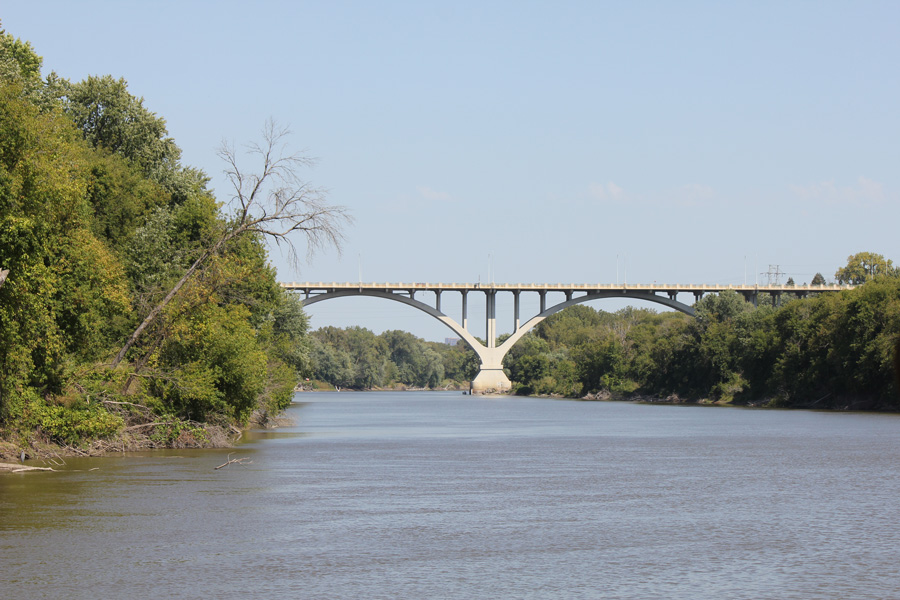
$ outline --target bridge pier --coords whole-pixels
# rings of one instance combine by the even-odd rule
[[[511,383],[502,368],[498,369],[490,369],[482,368],[471,383],[470,393],[475,394],[506,393],[511,389]]]
[[[503,358],[506,353],[506,349],[492,346],[486,348],[482,346],[481,348],[475,348],[481,362],[479,373],[472,381],[470,385],[470,392],[474,394],[505,393],[511,389],[511,382],[503,370],[502,363]]]

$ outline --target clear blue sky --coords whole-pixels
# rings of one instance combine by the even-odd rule
[[[777,264],[799,284],[821,271],[829,280],[850,254],[867,249],[900,262],[900,2],[882,2],[228,2],[3,1],[0,16],[7,32],[30,41],[44,60],[44,69],[76,81],[94,73],[122,76],[149,109],[164,117],[188,164],[206,170],[222,200],[228,195],[215,151],[222,139],[255,140],[267,117],[292,126],[294,144],[320,160],[307,177],[355,215],[341,256],[328,250],[294,273],[276,252],[272,255],[282,280],[351,281],[379,281],[615,282],[626,277],[629,283],[741,283]],[[453,334],[438,323],[400,304],[365,298],[310,306],[313,325],[361,325],[377,331],[401,327],[434,341]],[[512,324],[501,308],[501,333]]]

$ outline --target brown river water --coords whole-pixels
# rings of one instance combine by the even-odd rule
[[[290,412],[296,426],[252,434],[233,450],[169,451],[68,461],[60,473],[0,474],[0,598],[423,598],[612,598],[635,599],[758,598],[900,598],[900,415],[738,409],[516,398],[481,398],[452,393],[300,393]],[[229,457],[249,460],[217,470]]]

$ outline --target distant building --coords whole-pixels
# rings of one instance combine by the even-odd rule
[[[444,343],[451,346],[455,346],[460,340],[460,338],[450,337],[446,338],[445,337]]]

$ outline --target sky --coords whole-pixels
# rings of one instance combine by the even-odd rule
[[[856,252],[873,251],[900,262],[900,35],[900,2],[727,2],[332,1],[178,2],[0,0],[0,18],[5,31],[30,42],[44,61],[43,71],[74,80],[107,73],[127,80],[130,92],[166,121],[186,164],[206,171],[220,201],[230,198],[217,150],[224,139],[239,145],[259,139],[267,118],[291,128],[291,147],[317,160],[303,177],[352,214],[341,252],[326,248],[296,269],[275,249],[271,255],[281,281],[617,283],[754,284],[772,265],[801,284],[820,272],[828,279]],[[407,306],[371,297],[320,302],[308,308],[313,327],[358,325],[374,330],[403,329],[436,342],[455,334],[435,320]],[[511,293],[498,296],[499,334],[512,329]],[[470,331],[483,336],[483,325],[476,298],[469,297]],[[523,296],[522,321],[536,313],[537,295]],[[459,321],[459,301],[443,296],[442,308]],[[622,307],[612,300],[590,304],[608,311]]]

